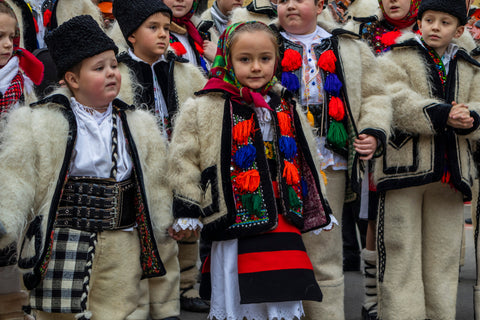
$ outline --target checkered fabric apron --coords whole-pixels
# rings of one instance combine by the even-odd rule
[[[55,228],[53,244],[51,256],[44,279],[40,282],[39,286],[32,290],[30,296],[31,308],[39,310],[54,313],[83,313],[86,309],[86,303],[94,250],[97,238],[97,234],[73,229],[63,228]]]
[[[19,71],[15,77],[11,80],[10,86],[2,96],[0,92],[0,115],[1,115],[9,111],[10,108],[21,99],[23,92],[24,85],[24,81],[23,76],[20,71]]]

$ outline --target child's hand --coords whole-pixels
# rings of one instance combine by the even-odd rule
[[[474,118],[470,116],[470,111],[468,110],[468,106],[462,103],[457,105],[456,101],[452,102],[452,107],[447,121],[447,125],[457,129],[468,129],[473,127]]]
[[[178,232],[173,229],[173,227],[170,227],[168,230],[169,235],[175,240],[178,241],[183,239],[187,239],[193,236],[198,237],[200,228],[198,228],[194,230],[190,229],[182,230],[178,231]]]
[[[213,42],[208,40],[204,40],[203,46],[204,52],[204,56],[209,62],[213,62],[215,58],[217,49],[217,45]]]
[[[373,156],[374,153],[377,148],[377,140],[374,136],[365,134],[360,134],[353,144],[354,147],[356,152],[360,154],[360,160],[370,160]]]

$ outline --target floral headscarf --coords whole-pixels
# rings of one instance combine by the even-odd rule
[[[405,28],[414,24],[417,19],[418,9],[421,2],[421,0],[411,0],[409,12],[408,11],[407,15],[400,20],[394,20],[389,17],[385,12],[384,6],[383,5],[382,0],[378,0],[381,9],[385,19],[391,24],[399,29],[401,29]]]
[[[210,72],[210,78],[202,91],[216,91],[221,90],[226,91],[232,95],[232,100],[248,104],[253,103],[258,107],[263,107],[270,109],[263,97],[277,81],[275,76],[261,89],[253,91],[249,88],[243,86],[237,79],[231,62],[230,53],[230,39],[237,30],[244,25],[262,22],[251,21],[243,23],[236,23],[229,26],[220,37],[218,42],[217,53]]]

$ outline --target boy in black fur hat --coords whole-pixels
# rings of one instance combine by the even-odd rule
[[[378,216],[378,282],[379,286],[378,317],[383,320],[398,319],[455,319],[458,272],[463,230],[463,202],[472,199],[472,183],[477,175],[473,160],[471,147],[480,136],[480,92],[477,86],[480,76],[480,66],[456,40],[463,34],[467,16],[465,0],[421,0],[417,20],[421,36],[410,33],[401,36],[390,52],[379,59],[385,78],[385,84],[392,97],[393,117],[393,130],[386,147],[385,154],[375,163],[375,179],[377,183],[377,190],[381,192]]]
[[[112,40],[105,35],[91,16],[78,16],[61,25],[45,38],[60,77],[68,87],[30,106],[20,107],[9,115],[8,122],[2,134],[2,148],[0,152],[0,249],[15,241],[22,244],[17,265],[24,270],[24,285],[30,291],[29,308],[35,310],[36,319],[125,319],[137,306],[140,279],[165,275],[165,270],[157,247],[167,236],[167,230],[172,221],[171,208],[171,193],[166,180],[166,145],[154,118],[149,112],[137,110],[116,98],[120,90],[121,80],[115,55],[118,49]]]
[[[132,72],[124,76],[123,92],[126,97],[134,96],[135,104],[149,110],[156,116],[165,136],[169,138],[172,131],[172,121],[180,105],[184,103],[189,97],[193,97],[193,93],[201,89],[206,81],[201,71],[187,60],[177,56],[173,51],[168,50],[169,42],[169,32],[172,15],[172,11],[160,0],[141,0],[137,1],[123,0],[115,0],[113,6],[113,12],[124,37],[129,47],[128,51],[119,54],[119,62],[126,65],[135,74],[132,80],[130,76]],[[128,319],[134,320],[144,318],[144,313],[149,313],[153,319],[175,319],[180,313],[180,297],[179,288],[189,288],[195,286],[199,268],[195,267],[198,256],[198,247],[194,238],[191,244],[177,246],[175,240],[171,239],[159,246],[167,272],[167,276],[148,280],[149,294],[149,311],[140,309]],[[201,307],[204,312],[208,311],[209,305],[199,299],[197,291],[197,300],[191,302]],[[189,271],[182,273],[179,285],[180,269]]]

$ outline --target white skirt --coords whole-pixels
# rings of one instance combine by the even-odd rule
[[[238,252],[238,240],[233,240],[213,242],[211,252],[211,271],[210,269],[212,292],[209,319],[224,320],[242,320],[245,318],[248,320],[290,320],[300,319],[304,314],[303,306],[301,301],[293,301],[269,303],[240,304],[240,295],[238,279],[237,254]]]

